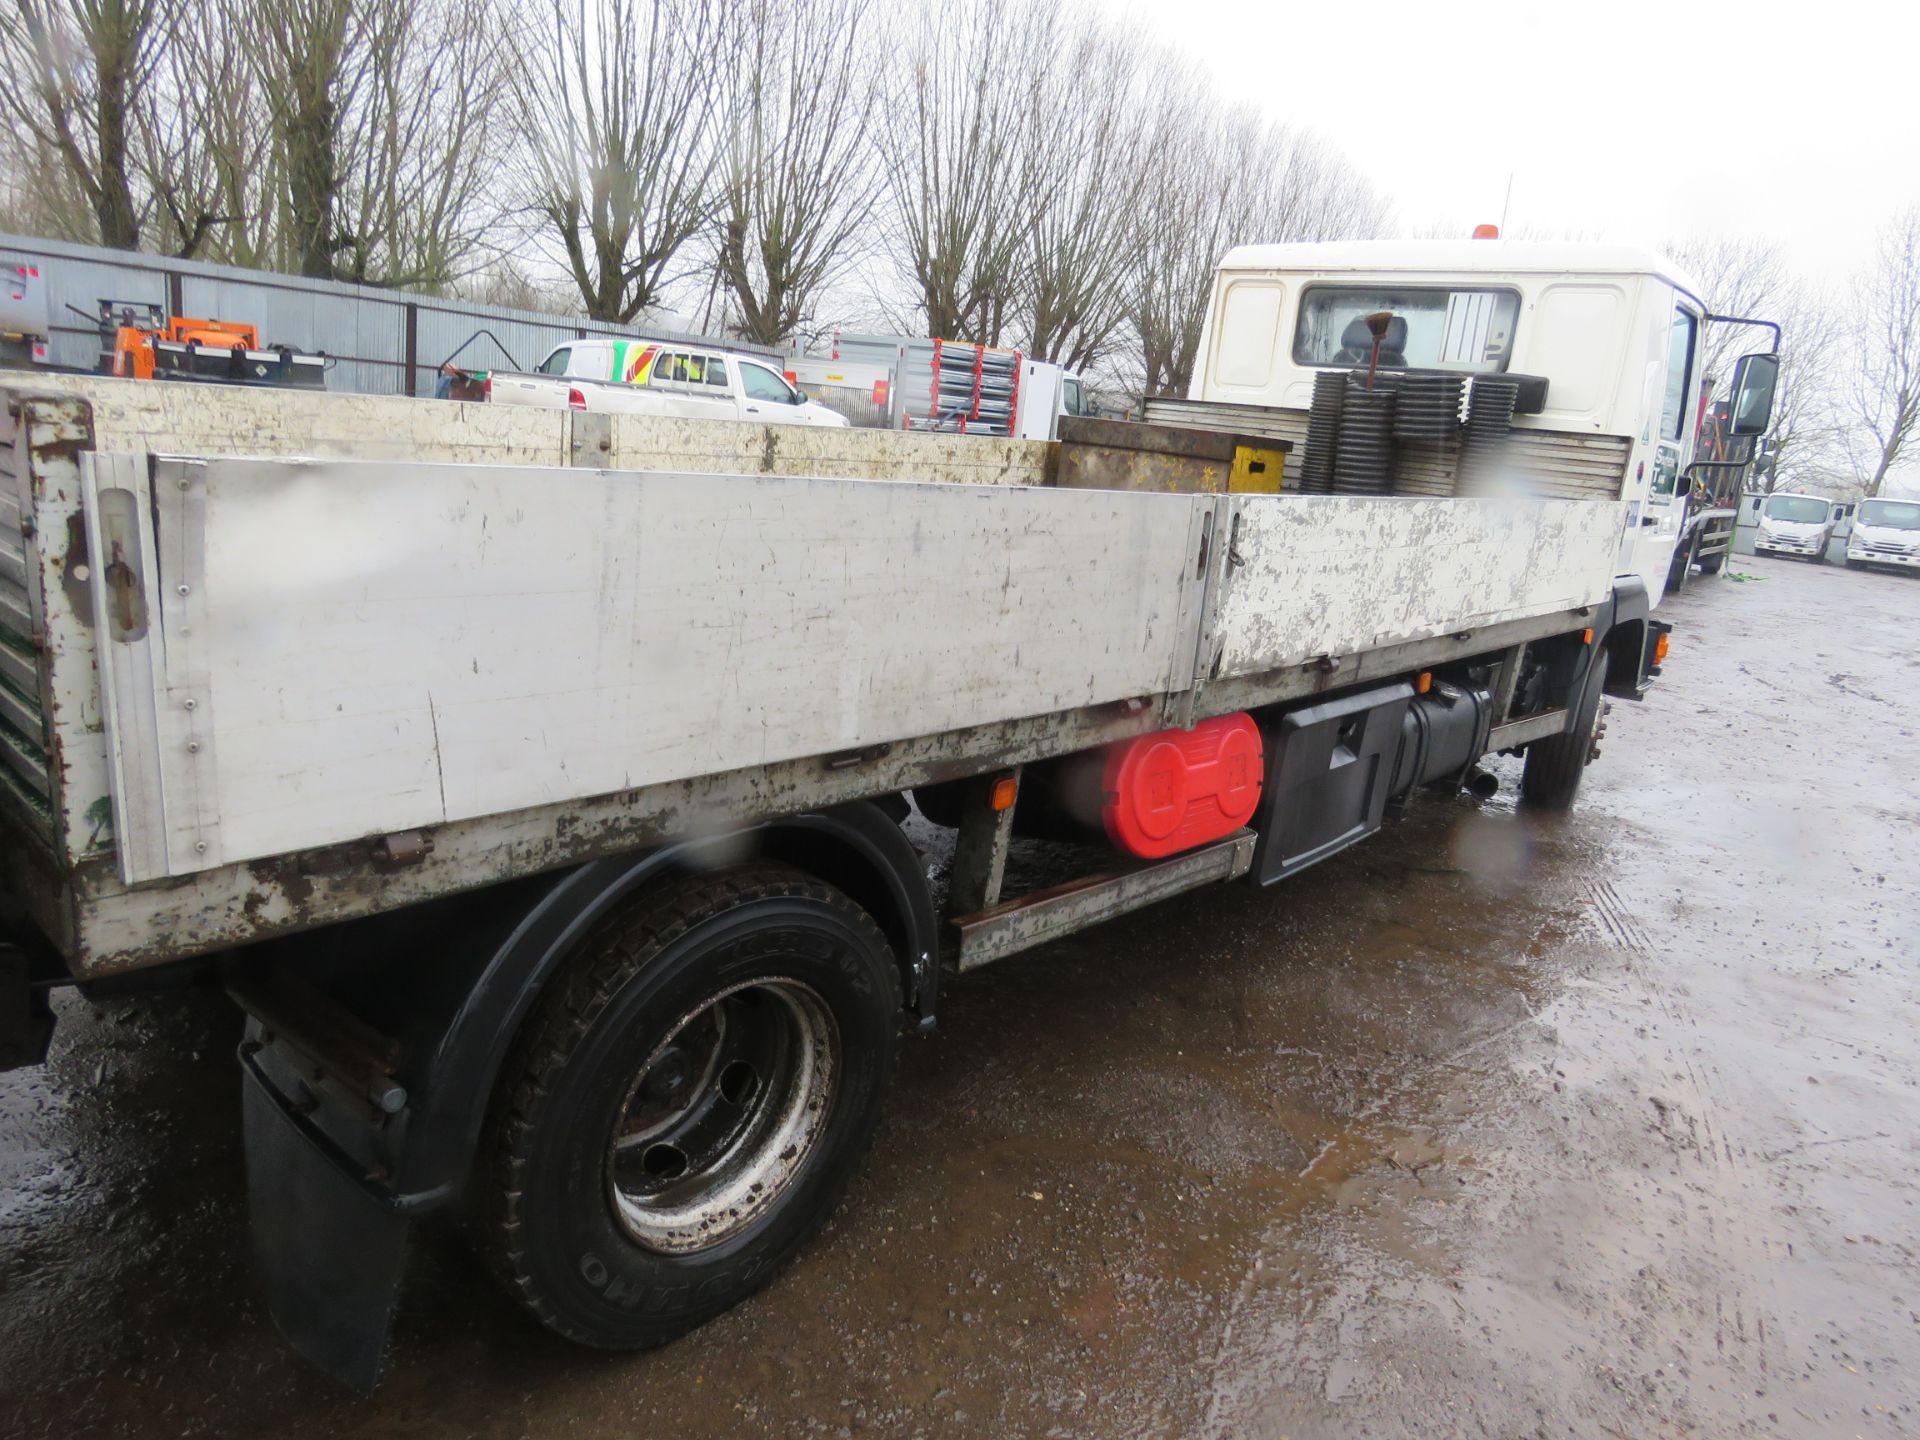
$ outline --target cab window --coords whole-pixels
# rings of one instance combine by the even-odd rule
[[[1368,315],[1387,311],[1392,317],[1381,340],[1378,361],[1385,368],[1435,368],[1464,373],[1498,373],[1508,368],[1520,306],[1520,295],[1514,290],[1366,285],[1313,285],[1303,291],[1292,348],[1295,363],[1305,366],[1365,366],[1373,356],[1372,336],[1364,321]]]
[[[710,386],[725,387],[728,382],[725,361],[717,357],[707,357],[705,383]]]
[[[1084,399],[1081,381],[1074,379],[1066,379],[1063,383],[1063,412],[1070,416],[1081,416],[1087,413],[1084,407]]]
[[[551,375],[564,375],[568,373],[567,368],[572,351],[569,347],[562,347],[552,352],[541,364],[539,368],[540,373]]]
[[[677,352],[663,352],[653,362],[648,383],[653,386],[672,387],[685,383],[688,356]]]
[[[755,364],[743,364],[739,367],[745,394],[752,399],[787,404],[795,403],[793,393],[784,380],[763,367]]]
[[[1676,307],[1670,328],[1666,386],[1661,415],[1660,437],[1678,442],[1684,433],[1687,397],[1696,347],[1697,318],[1683,308]]]

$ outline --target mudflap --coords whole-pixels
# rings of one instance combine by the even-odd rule
[[[408,1245],[410,1222],[386,1197],[359,1179],[323,1136],[306,1127],[247,1056],[243,1060],[243,1122],[253,1264],[265,1290],[270,1314],[287,1341],[308,1361],[346,1385],[363,1393],[373,1390],[381,1376]]]

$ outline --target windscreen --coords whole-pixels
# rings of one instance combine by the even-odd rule
[[[1764,513],[1767,518],[1794,523],[1824,523],[1828,517],[1829,507],[1828,502],[1814,497],[1800,496],[1772,496],[1765,502]]]
[[[1516,291],[1494,289],[1402,288],[1373,285],[1314,285],[1303,293],[1293,347],[1295,363],[1316,366],[1359,366],[1369,363],[1371,342],[1363,323],[1366,316],[1383,311],[1393,315],[1379,356],[1382,366],[1444,369],[1467,373],[1496,373],[1508,368],[1520,300]]]
[[[1897,501],[1880,499],[1869,499],[1862,503],[1856,517],[1856,524],[1874,528],[1887,528],[1903,530],[1920,530],[1920,502]]]

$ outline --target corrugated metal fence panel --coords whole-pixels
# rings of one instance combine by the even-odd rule
[[[47,278],[53,330],[50,346],[53,364],[89,369],[99,357],[98,332],[92,321],[101,299],[152,303],[191,316],[255,324],[264,344],[307,348],[337,358],[326,379],[329,390],[379,394],[408,394],[409,309],[413,311],[413,394],[432,395],[439,364],[482,329],[492,331],[507,348],[507,354],[482,337],[460,356],[463,363],[475,366],[534,365],[556,343],[585,334],[640,335],[666,340],[690,339],[778,357],[779,349],[690,334],[675,325],[610,325],[571,316],[544,314],[445,298],[31,238],[0,234],[0,259],[38,264]]]
[[[439,366],[458,350],[460,364],[473,368],[532,369],[557,344],[586,335],[623,333],[617,328],[564,317],[532,317],[523,313],[475,305],[454,307],[441,302],[421,300],[417,313],[416,361],[419,367],[416,394],[432,394]]]
[[[58,256],[24,247],[34,242],[17,242],[8,237],[0,237],[0,255],[17,256],[39,265],[46,280],[52,332],[49,337],[52,364],[91,369],[100,353],[98,328],[92,321],[101,299],[165,305],[167,301],[166,272],[142,262],[146,257],[128,256],[129,263],[110,263],[84,256]]]

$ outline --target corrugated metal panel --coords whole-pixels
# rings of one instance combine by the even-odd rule
[[[21,461],[21,450],[11,418],[0,414],[0,509],[0,783],[11,796],[16,811],[31,819],[41,833],[51,835],[51,781],[46,759],[46,739],[27,574],[26,545],[19,518],[29,505]]]
[[[52,321],[51,360],[58,365],[92,369],[100,353],[97,329],[91,322],[101,298],[169,306],[170,277],[177,281],[181,314],[255,324],[264,344],[300,347],[338,358],[328,374],[328,389],[373,394],[408,394],[407,353],[408,311],[414,311],[414,393],[431,396],[441,361],[482,329],[494,331],[517,363],[530,366],[560,341],[587,333],[689,340],[778,357],[779,349],[690,334],[677,323],[640,321],[622,326],[444,298],[0,234],[0,258],[39,264],[46,276]],[[462,355],[463,362],[503,367],[509,358],[483,339]]]
[[[1539,494],[1548,498],[1612,500],[1622,495],[1632,445],[1628,438],[1516,427],[1511,433],[1506,454],[1506,464]],[[1285,438],[1304,448],[1307,426],[1306,410],[1156,398],[1147,399],[1145,409],[1148,422]],[[1426,493],[1440,493],[1436,456],[1422,449],[1416,453],[1412,476]]]

